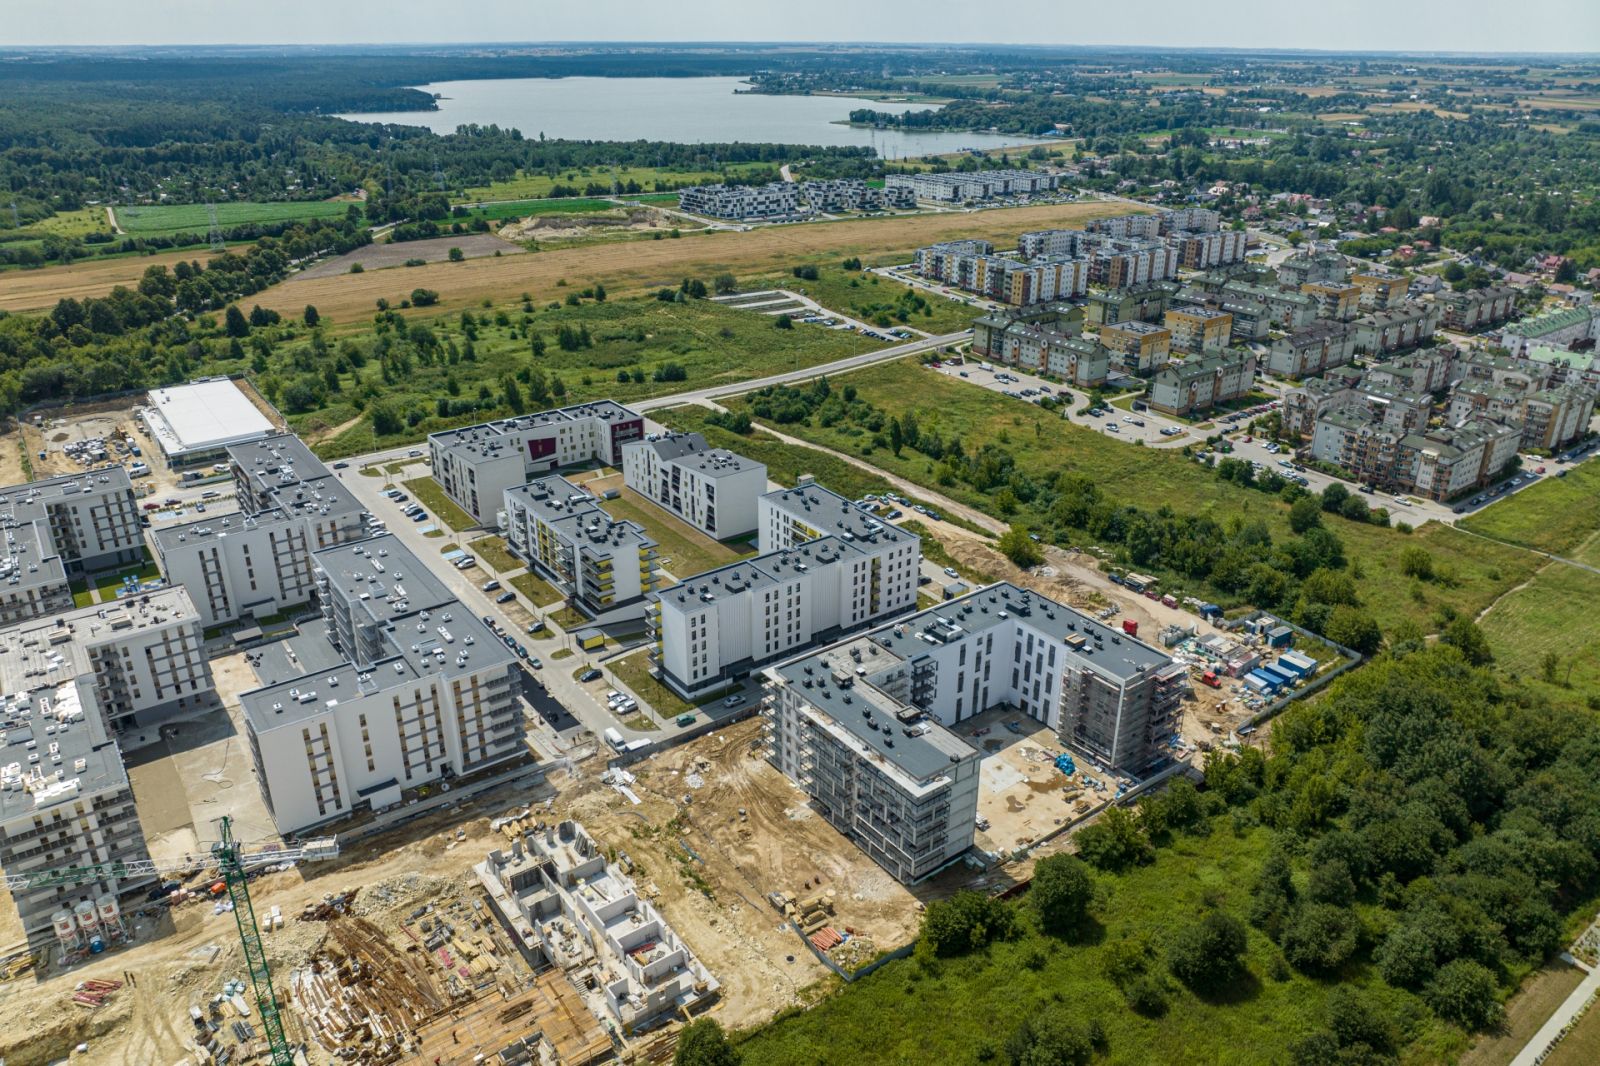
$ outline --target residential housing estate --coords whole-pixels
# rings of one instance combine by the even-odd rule
[[[1189,670],[1165,653],[1066,605],[1003,581],[826,648],[766,668],[767,695],[763,702],[769,760],[807,793],[817,811],[900,881],[915,884],[970,848],[975,827],[979,753],[951,729],[996,705],[1009,705],[1056,732],[1063,742],[1116,768],[1142,770],[1162,757],[1177,728]]]
[[[921,552],[919,538],[869,514],[854,503],[807,479],[794,488],[777,490],[760,497],[759,555],[689,577],[655,592],[648,617],[654,644],[651,655],[653,673],[678,693],[691,699],[729,685],[771,662],[914,608]]]
[[[669,433],[623,446],[624,485],[713,538],[723,540],[751,532],[757,527],[757,499],[767,490],[767,467],[726,450],[710,448],[700,433]]]

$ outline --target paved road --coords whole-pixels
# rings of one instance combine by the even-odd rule
[[[1570,1023],[1585,1004],[1600,991],[1600,969],[1590,971],[1584,979],[1529,1041],[1511,1062],[1510,1066],[1535,1066],[1540,1060],[1539,1056],[1557,1037],[1565,1026]]]
[[[968,339],[968,330],[957,333],[934,336],[793,371],[714,387],[677,393],[634,402],[629,406],[642,412],[689,403],[697,403],[742,394],[771,385],[787,384],[872,365],[876,363],[918,354],[944,346],[963,342]]]

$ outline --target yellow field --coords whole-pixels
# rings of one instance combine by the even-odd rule
[[[746,232],[716,231],[657,241],[634,241],[569,248],[530,254],[286,281],[251,300],[288,314],[314,304],[324,317],[343,322],[370,316],[379,297],[395,302],[420,286],[440,293],[439,309],[467,307],[482,300],[529,292],[539,301],[557,298],[563,291],[556,283],[563,279],[574,289],[600,282],[614,295],[676,286],[687,275],[708,281],[723,270],[739,275],[788,270],[791,266],[825,257],[860,256],[875,263],[904,262],[916,247],[959,238],[985,238],[1003,247],[1027,230],[1076,226],[1090,218],[1131,213],[1136,209],[1123,203],[1099,202],[760,227]]]
[[[47,267],[35,270],[14,270],[0,273],[0,309],[11,311],[33,311],[51,308],[63,297],[103,296],[116,286],[135,287],[148,266],[163,265],[170,267],[179,261],[192,260],[205,261],[212,253],[204,250],[192,250],[187,252],[171,252],[148,256],[129,256],[98,260],[87,260],[64,266]]]

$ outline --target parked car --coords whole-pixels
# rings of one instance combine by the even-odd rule
[[[492,579],[482,584],[481,589],[485,592],[491,592],[500,588],[501,584],[498,580]]]
[[[727,708],[732,708],[740,706],[746,702],[746,697],[741,694],[736,694],[728,697],[722,701],[722,705]]]
[[[585,683],[594,681],[599,679],[602,675],[601,670],[591,667],[578,675],[577,680]]]
[[[959,578],[959,573],[954,567],[945,567],[943,572],[947,576],[953,578]]]
[[[515,592],[507,591],[496,597],[496,604],[503,604],[513,601],[515,598]]]
[[[539,670],[542,669],[542,661],[536,656],[529,655],[527,658],[527,662],[530,667],[535,670]]]

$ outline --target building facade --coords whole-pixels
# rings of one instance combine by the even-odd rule
[[[1231,339],[1233,323],[1233,315],[1218,309],[1188,305],[1167,310],[1164,317],[1164,325],[1171,335],[1171,346],[1174,350],[1185,353],[1217,352],[1227,347]]]
[[[1296,379],[1312,377],[1351,362],[1355,354],[1355,330],[1347,324],[1334,321],[1321,321],[1291,335],[1276,337],[1270,341],[1266,370],[1275,376]]]
[[[1100,342],[1111,354],[1113,362],[1126,372],[1140,376],[1149,376],[1170,359],[1172,332],[1162,325],[1134,320],[1101,326],[1098,334]]]
[[[753,531],[757,525],[757,500],[766,490],[766,467],[727,450],[709,448],[703,436],[697,433],[672,433],[623,446],[624,483],[631,489],[715,539],[723,540]]]
[[[848,500],[811,482],[777,491],[761,497],[760,555],[694,576],[656,592],[647,617],[654,641],[651,657],[653,673],[682,696],[692,698],[727,686],[768,664],[914,608],[920,555],[920,538],[878,520]]]
[[[1220,404],[1231,402],[1248,395],[1254,386],[1256,363],[1254,353],[1247,351],[1227,351],[1218,354],[1171,363],[1158,370],[1151,380],[1149,403],[1152,408],[1167,414],[1183,416],[1208,410]]]
[[[598,622],[613,621],[644,617],[646,595],[654,590],[659,572],[657,544],[638,523],[612,518],[589,493],[560,476],[550,476],[506,490],[503,495],[504,535],[510,549],[566,596],[571,605]]]
[[[516,656],[391,534],[318,551],[313,557],[323,624],[297,651],[296,662],[240,698],[257,779],[277,828],[286,835],[366,809],[377,811],[400,803],[417,788],[479,772],[525,752]]]
[[[483,525],[498,525],[497,513],[506,490],[567,466],[596,462],[620,467],[623,445],[644,438],[644,416],[613,401],[603,400],[432,434],[429,438],[432,475],[447,495]]]
[[[733,186],[717,184],[687,188],[679,191],[679,208],[687,212],[719,218],[740,219],[777,218],[799,216],[803,211],[798,183],[780,181],[757,186]]]
[[[1441,322],[1443,328],[1460,331],[1470,331],[1491,327],[1509,319],[1516,309],[1517,289],[1507,286],[1490,286],[1485,288],[1460,292],[1445,292],[1435,295],[1434,300],[1442,307]]]

